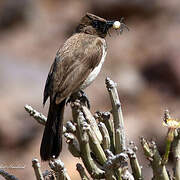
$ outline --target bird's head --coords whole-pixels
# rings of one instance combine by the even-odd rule
[[[90,13],[87,13],[81,20],[76,30],[77,33],[83,32],[89,34],[93,35],[97,35],[103,38],[105,38],[107,34],[109,29],[112,28],[116,29],[117,31],[119,28],[120,33],[122,33],[124,28],[128,29],[128,27],[123,23],[122,22],[123,18],[122,17],[120,21],[110,21],[97,16]]]

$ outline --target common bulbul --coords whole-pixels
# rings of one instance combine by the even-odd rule
[[[88,13],[81,19],[74,33],[64,44],[57,52],[55,59],[51,67],[45,84],[43,104],[45,104],[46,100],[50,97],[50,102],[48,115],[41,144],[40,153],[42,160],[49,160],[52,158],[57,158],[62,150],[63,117],[64,109],[67,100],[72,94],[84,89],[92,83],[99,73],[106,56],[107,48],[105,38],[110,28],[119,29],[121,33],[126,25],[119,21],[109,21],[92,14]]]

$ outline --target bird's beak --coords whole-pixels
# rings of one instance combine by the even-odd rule
[[[113,27],[113,25],[115,21],[107,21],[106,26],[107,24],[108,29],[112,27]]]

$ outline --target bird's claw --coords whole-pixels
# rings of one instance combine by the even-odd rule
[[[82,103],[88,107],[89,110],[90,108],[90,103],[86,94],[84,91],[80,90],[80,91],[76,93],[71,95],[66,102],[66,105],[71,102],[73,102],[77,99],[79,99],[81,103]]]
[[[80,100],[81,102],[85,104],[88,108],[89,110],[90,108],[90,102],[85,92],[81,90],[80,91],[80,95],[81,93]]]

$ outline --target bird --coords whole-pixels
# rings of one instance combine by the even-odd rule
[[[81,19],[78,25],[75,30],[74,34],[66,40],[62,47],[57,51],[54,61],[50,69],[45,85],[44,92],[43,104],[44,106],[48,98],[50,98],[50,102],[46,125],[44,131],[40,149],[40,156],[43,161],[47,161],[58,157],[62,149],[63,118],[64,110],[65,105],[68,98],[73,94],[79,91],[83,90],[91,84],[95,79],[99,73],[104,62],[107,52],[107,47],[105,37],[109,32],[110,28],[119,29],[121,33],[124,27],[128,28],[123,22],[115,20],[110,21],[90,13],[86,13]]]

